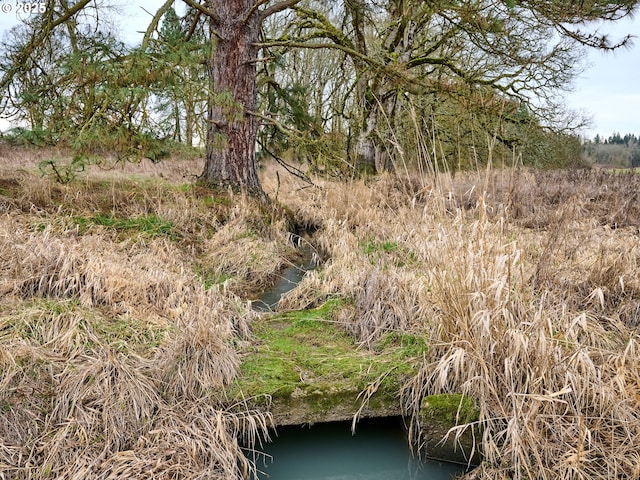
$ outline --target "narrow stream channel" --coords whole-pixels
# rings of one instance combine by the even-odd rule
[[[465,472],[465,466],[451,463],[419,460],[412,455],[401,418],[384,419],[365,419],[358,423],[355,434],[351,435],[351,422],[340,422],[317,424],[311,427],[292,426],[279,428],[272,435],[272,441],[264,445],[265,461],[258,464],[259,480],[450,480]],[[282,273],[277,283],[252,304],[254,310],[265,312],[273,311],[283,294],[294,288],[309,270],[317,268],[311,245],[299,236],[298,244],[303,257],[299,264],[290,266]]]
[[[292,234],[300,252],[302,257],[296,264],[292,264],[283,271],[273,286],[262,294],[258,299],[252,302],[252,308],[257,311],[262,312],[269,312],[274,310],[283,295],[297,286],[309,270],[315,269],[317,265],[313,249],[309,242],[304,238],[300,236]]]
[[[262,471],[258,478],[264,480],[449,480],[466,471],[463,465],[432,461],[420,461],[412,456],[407,440],[407,436],[400,418],[362,420],[358,423],[355,435],[351,435],[351,422],[342,422],[317,424],[309,428],[300,426],[278,428],[277,436],[273,435],[272,442],[264,445],[265,452],[272,457],[258,467]]]

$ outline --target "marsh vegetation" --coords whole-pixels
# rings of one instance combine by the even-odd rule
[[[7,479],[228,478],[250,475],[254,467],[249,450],[260,451],[271,427],[268,398],[250,401],[260,388],[238,390],[239,374],[253,368],[243,354],[276,339],[285,353],[298,334],[332,336],[335,349],[312,352],[323,369],[348,343],[365,363],[375,376],[387,369],[385,362],[413,361],[394,387],[409,421],[414,447],[420,449],[420,406],[425,395],[459,393],[473,400],[478,419],[460,418],[451,436],[472,429],[485,462],[470,475],[476,478],[543,479],[637,478],[640,473],[640,359],[638,337],[640,318],[640,205],[637,199],[640,177],[589,170],[540,171],[504,170],[425,176],[398,173],[344,183],[315,177],[313,188],[273,167],[263,171],[261,181],[273,200],[270,204],[237,194],[193,186],[188,175],[202,169],[201,160],[127,165],[117,170],[92,169],[64,186],[31,170],[34,152],[4,149],[0,187],[0,472]],[[323,262],[282,299],[275,314],[258,314],[249,304],[296,257],[287,235],[295,225],[315,228],[313,243]],[[404,352],[402,360],[378,354],[394,341]],[[289,389],[303,375],[291,365]],[[268,329],[270,321],[283,324],[281,333]]]

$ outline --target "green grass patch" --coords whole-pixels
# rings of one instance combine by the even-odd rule
[[[147,323],[131,317],[107,317],[81,306],[74,300],[63,300],[39,299],[22,305],[19,309],[4,313],[0,318],[0,341],[24,340],[33,345],[45,346],[57,353],[71,349],[75,349],[87,351],[100,344],[108,345],[115,350],[124,353],[132,352],[141,353],[152,350],[160,345],[167,335],[167,328]]]
[[[393,350],[405,357],[413,358],[414,357],[420,357],[426,352],[428,348],[426,340],[424,336],[403,332],[391,332],[382,337],[376,345],[377,348],[382,349],[382,351]]]
[[[205,206],[209,207],[218,206],[228,207],[232,206],[232,201],[227,197],[210,195],[203,198],[203,202]]]
[[[371,240],[361,245],[362,251],[364,254],[369,256],[376,253],[388,253],[396,251],[400,248],[397,242],[383,241]]]
[[[381,241],[372,239],[360,244],[360,247],[363,254],[368,257],[371,264],[375,264],[381,262],[384,264],[391,263],[400,267],[412,264],[416,261],[416,257],[415,253],[409,250],[404,246],[394,241]]]
[[[222,272],[218,272],[205,268],[206,267],[196,266],[195,272],[198,277],[204,286],[207,291],[214,286],[222,284],[234,276]]]
[[[640,168],[638,167],[629,167],[627,168],[616,168],[606,169],[607,172],[615,175],[636,174],[640,174]]]
[[[175,238],[174,224],[155,215],[143,216],[137,217],[121,218],[110,215],[97,214],[91,217],[74,217],[73,221],[79,228],[81,234],[90,231],[93,226],[100,226],[122,232],[133,232],[142,234],[148,237],[153,238],[165,236],[171,238]]]
[[[421,405],[421,417],[426,421],[431,421],[435,420],[453,426],[460,425],[472,422],[477,421],[479,417],[479,411],[471,397],[460,394],[440,394],[436,395],[431,395],[424,398]]]
[[[115,318],[96,318],[91,325],[94,331],[102,341],[111,346],[115,350],[125,353],[132,351],[139,353],[152,350],[160,346],[165,339],[168,333],[168,329],[160,326],[146,323],[131,317],[119,317]]]
[[[355,402],[358,394],[376,381],[380,382],[377,395],[382,395],[388,399],[395,398],[401,385],[407,377],[415,372],[416,365],[426,348],[424,340],[408,334],[386,336],[371,349],[367,349],[355,343],[352,337],[333,321],[334,313],[344,305],[340,300],[330,300],[318,309],[287,313],[264,318],[254,324],[254,330],[257,340],[249,351],[244,351],[240,374],[234,388],[247,396],[258,396],[265,395],[286,400],[289,396],[305,397],[312,409],[329,410],[333,404],[345,401]]]

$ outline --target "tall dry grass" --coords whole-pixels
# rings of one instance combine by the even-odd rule
[[[288,260],[286,217],[262,213],[247,199],[218,196],[188,184],[170,182],[168,178],[179,177],[169,167],[165,176],[152,180],[117,172],[84,178],[67,185],[58,185],[24,170],[0,181],[0,477],[14,479],[95,479],[128,478],[181,479],[250,477],[255,467],[245,448],[253,449],[268,436],[269,415],[234,403],[224,393],[237,372],[240,361],[234,345],[250,338],[250,323],[255,316],[247,300],[235,295],[269,281]],[[154,215],[172,227],[169,233],[146,232],[144,226],[119,228],[92,222],[98,216],[127,220]],[[234,240],[234,232],[247,238],[240,253],[229,251],[225,266],[212,263],[211,254]],[[226,282],[211,281],[211,271],[226,275]]]
[[[291,209],[296,224],[317,229],[311,241],[324,262],[281,301],[280,309],[308,308],[334,296],[346,299],[337,321],[365,346],[391,330],[426,336],[431,346],[416,375],[400,392],[419,447],[418,411],[425,394],[462,392],[477,400],[480,420],[451,431],[450,435],[473,428],[486,462],[471,475],[481,478],[637,478],[640,472],[638,330],[640,307],[637,177],[599,172],[537,172],[514,170],[422,177],[401,173],[346,184],[317,179],[312,189],[268,167],[264,187]],[[24,170],[0,181],[0,471],[8,478],[230,478],[252,474],[251,457],[243,456],[243,445],[259,446],[267,431],[269,416],[231,403],[224,393],[240,365],[234,344],[250,340],[250,295],[276,277],[293,253],[286,236],[291,227],[286,216],[240,196],[217,196],[183,183],[185,167],[167,166],[167,172],[104,172],[61,187]],[[127,219],[154,215],[172,224],[170,234],[156,235],[93,224],[80,228],[76,218],[88,219],[97,214]]]
[[[444,175],[435,182],[389,175],[370,182],[354,181],[347,187],[318,180],[316,189],[300,191],[285,200],[297,215],[320,228],[314,239],[327,258],[322,270],[306,276],[300,287],[287,296],[281,308],[296,308],[319,303],[329,296],[347,297],[352,305],[340,319],[345,328],[365,343],[388,331],[412,331],[428,336],[431,346],[417,375],[403,388],[402,396],[417,447],[420,443],[419,407],[426,394],[461,392],[475,399],[481,415],[477,422],[450,431],[451,436],[472,429],[486,461],[470,475],[476,478],[547,479],[639,478],[640,460],[636,446],[640,444],[640,370],[638,348],[639,255],[637,177],[596,171],[537,172],[513,171]]]

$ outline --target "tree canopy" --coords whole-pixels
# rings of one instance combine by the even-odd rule
[[[452,168],[469,166],[478,160],[478,150],[496,148],[513,157],[526,151],[535,158],[534,142],[553,144],[577,124],[566,121],[560,95],[582,67],[583,48],[613,50],[629,44],[631,36],[615,39],[599,33],[590,21],[615,21],[633,13],[638,1],[542,2],[509,0],[437,1],[391,0],[343,0],[330,3],[312,0],[186,0],[187,12],[180,18],[167,0],[152,18],[141,45],[128,46],[102,29],[103,4],[93,1],[48,0],[46,11],[14,29],[0,60],[0,89],[4,90],[0,111],[59,141],[66,139],[81,151],[96,149],[96,137],[103,143],[105,130],[112,141],[104,146],[121,151],[123,156],[161,156],[155,140],[168,140],[188,145],[205,142],[207,163],[201,179],[207,183],[261,192],[255,158],[303,161],[309,168],[338,173],[371,172],[437,155]]]

